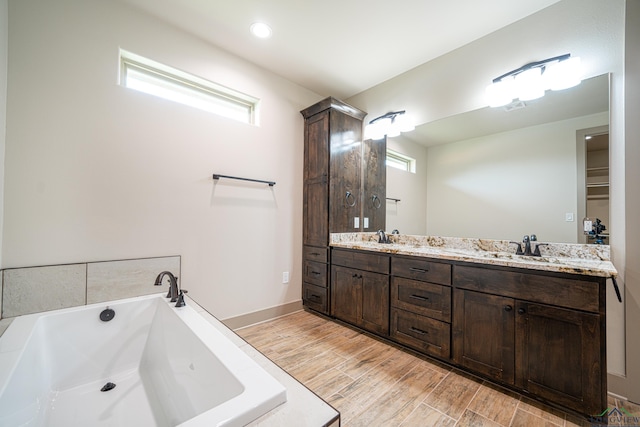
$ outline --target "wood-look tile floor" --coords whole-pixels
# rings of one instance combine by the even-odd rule
[[[405,351],[350,328],[305,311],[295,313],[234,331],[248,342],[338,410],[341,414],[341,427],[369,426],[418,426],[422,427],[449,426],[563,427],[580,425],[589,426],[589,422],[564,413],[425,357]],[[610,398],[609,406],[625,409],[640,418],[640,406]]]

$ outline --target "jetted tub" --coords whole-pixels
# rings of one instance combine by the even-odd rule
[[[0,426],[208,426],[244,426],[287,400],[285,388],[190,306],[175,308],[160,294],[17,317],[0,339]],[[116,313],[110,321],[102,321],[99,315],[108,307]]]

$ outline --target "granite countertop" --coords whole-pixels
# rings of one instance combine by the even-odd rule
[[[334,247],[362,250],[395,254],[427,257],[437,259],[468,262],[558,272],[604,277],[617,277],[617,271],[610,259],[610,247],[606,245],[597,245],[558,243],[551,243],[540,247],[541,257],[515,255],[516,245],[506,240],[404,235],[388,235],[391,241],[390,245],[379,243],[377,233],[332,233],[330,245]],[[548,242],[532,242],[532,249],[538,244]]]

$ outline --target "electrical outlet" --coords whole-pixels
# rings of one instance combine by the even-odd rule
[[[289,272],[283,272],[282,275],[282,283],[285,284],[289,283]]]

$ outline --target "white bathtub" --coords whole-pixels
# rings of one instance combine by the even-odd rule
[[[285,388],[192,308],[188,306],[177,309],[160,294],[18,317],[0,339],[0,426],[189,426],[244,426],[287,400]],[[108,306],[115,311],[115,318],[106,322],[99,320],[99,314]],[[106,392],[100,389],[109,381],[116,387]]]

